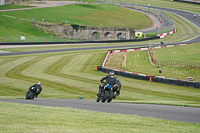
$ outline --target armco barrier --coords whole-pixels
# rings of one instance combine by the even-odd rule
[[[157,36],[161,37],[159,38],[164,38],[168,35],[170,35],[176,33],[176,28],[174,26],[174,30],[166,33],[158,34]]]
[[[200,1],[198,0],[172,0],[175,1],[182,2],[195,4],[200,4]]]
[[[162,83],[174,85],[183,86],[195,88],[200,88],[200,82],[185,81],[181,80],[174,79],[170,79],[159,77],[148,75],[133,73],[125,71],[121,71],[113,69],[106,68],[101,66],[97,66],[97,70],[105,73],[110,73],[108,72],[112,71],[117,75],[123,76],[129,78],[144,80],[149,81]]]

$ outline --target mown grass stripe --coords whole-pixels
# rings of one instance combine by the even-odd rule
[[[40,97],[57,98],[77,98],[82,95],[85,98],[92,99],[96,98],[96,94],[98,91],[98,87],[101,83],[98,81],[107,74],[96,71],[95,67],[103,62],[104,57],[105,59],[106,52],[103,51],[99,52],[90,52],[80,51],[72,53],[71,52],[59,53],[46,54],[34,55],[30,55],[26,57],[20,56],[13,57],[11,62],[1,66],[2,70],[2,74],[4,79],[1,80],[1,83],[4,87],[4,95],[6,87],[2,82],[8,83],[7,78],[10,82],[14,81],[10,87],[16,88],[17,91],[10,89],[8,93],[9,95],[1,96],[2,99],[6,96],[14,97],[16,98],[25,96],[25,92],[31,84],[36,82],[41,81],[44,88],[43,92],[41,93]],[[119,76],[123,84],[121,93],[120,97],[117,97],[117,100],[130,100],[133,102],[144,102],[169,104],[197,106],[199,105],[199,90],[185,87],[176,87],[171,85],[167,85],[144,81],[125,78]],[[11,57],[3,57],[6,59]],[[79,78],[83,78],[80,81]],[[18,91],[18,89],[22,89]],[[15,93],[16,91],[19,93]]]
[[[30,62],[31,61],[28,61],[12,69],[8,72],[6,74],[7,77],[9,77],[21,80],[21,81],[25,80],[23,81],[28,81],[32,83],[37,83],[39,81],[45,84],[45,86],[49,87],[50,88],[56,88],[58,90],[66,92],[66,91],[72,93],[72,94],[77,93],[72,90],[73,88],[74,87],[67,86],[67,85],[56,82],[51,81],[43,79],[38,77],[26,76],[21,74],[21,72],[25,70],[36,63],[40,61],[43,57],[39,57],[35,59]],[[69,88],[69,90],[67,89],[65,88]]]
[[[65,80],[70,79],[75,81],[73,82],[78,81],[77,84],[81,84],[81,82],[86,82],[91,81],[92,85],[93,84],[97,81],[96,80],[92,80],[87,78],[81,77],[83,76],[75,76],[71,74],[66,74],[65,72],[65,74],[62,72],[63,68],[64,67],[69,64],[72,60],[73,62],[72,56],[68,57],[63,57],[58,60],[53,64],[46,69],[45,72],[46,73],[52,75],[53,75],[57,76],[62,77],[67,79]],[[74,87],[75,90],[80,92],[83,93],[88,94],[92,93],[93,95],[94,93],[93,91],[93,93],[90,91],[92,90],[88,88],[88,90],[85,90],[84,88]],[[79,74],[81,75],[81,73]],[[84,87],[86,88],[88,87]],[[73,57],[74,59],[74,56]]]
[[[133,92],[131,93],[135,92],[140,93],[145,95],[145,94],[153,96],[160,97],[162,99],[166,99],[164,98],[168,99],[172,99],[171,100],[173,99],[176,100],[174,99],[179,100],[194,101],[194,102],[199,103],[200,99],[198,96],[188,96],[183,94],[179,94],[167,92],[160,92],[159,90],[157,91],[144,89],[138,88],[131,88],[127,86],[122,86],[125,88],[127,88],[125,89]]]

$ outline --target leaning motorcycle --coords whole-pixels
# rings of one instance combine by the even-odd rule
[[[104,103],[107,99],[107,102],[111,102],[114,96],[114,94],[113,89],[111,85],[107,84],[108,85],[105,85],[100,94],[101,95],[97,95],[97,100],[95,101],[99,102],[100,101]]]
[[[40,91],[35,87],[31,87],[31,89],[30,87],[26,93],[26,99],[33,99],[33,101],[36,96],[37,98],[37,93],[36,92]]]

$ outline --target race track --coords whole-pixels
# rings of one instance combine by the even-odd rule
[[[96,103],[95,100],[90,100],[82,99],[84,100],[74,99],[51,99],[39,98],[34,100],[14,99],[0,99],[0,101],[14,102],[21,103],[39,105],[46,106],[67,107],[97,111],[103,112],[114,113],[118,113],[136,115],[149,117],[179,121],[188,122],[193,122],[200,123],[200,108],[189,107],[173,106],[162,105],[140,104],[116,103]],[[69,49],[48,50],[40,51],[19,52],[7,53],[0,53],[0,56],[16,55],[29,54],[45,53],[52,52],[74,51],[83,50],[90,50],[119,48],[127,47],[140,46],[147,46],[150,44],[142,44],[140,45],[113,46],[101,47],[77,48]],[[193,13],[192,13],[170,9],[159,8],[162,10],[165,10],[176,13],[180,15],[189,20],[197,26],[197,28],[200,27],[200,15],[196,18],[193,17]],[[185,43],[200,42],[200,36],[196,38],[195,39],[184,42]],[[157,45],[161,45],[159,44],[154,44]]]
[[[179,121],[186,122],[191,122],[200,123],[200,108],[188,107],[174,106],[160,105],[142,104],[138,104],[118,103],[112,103],[114,102],[108,103],[98,103],[91,99],[58,99],[42,98],[38,98],[34,100],[16,99],[0,99],[0,101],[14,102],[28,104],[40,105],[44,106],[63,107],[67,107],[80,109],[97,111],[102,112],[113,113],[117,113],[135,115],[149,117],[164,119]]]

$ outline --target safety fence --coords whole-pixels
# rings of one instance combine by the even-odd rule
[[[154,62],[152,62],[156,65],[161,66],[172,66],[187,67],[196,69],[200,69],[200,63],[195,62],[183,61],[175,61],[177,60],[172,61],[162,60],[156,60],[158,59],[154,60]]]
[[[160,48],[165,48],[168,46],[163,46],[159,47],[151,47],[149,50],[149,55],[152,63],[158,66],[173,66],[186,67],[196,69],[200,69],[200,63],[196,62],[185,61],[169,60],[159,60],[153,57],[153,49]],[[172,45],[169,47],[175,46],[179,46],[184,45],[186,44],[178,44],[176,45]]]

